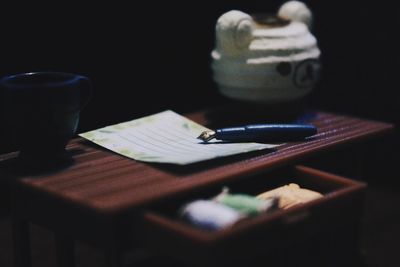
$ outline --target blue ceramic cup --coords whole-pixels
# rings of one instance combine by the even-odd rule
[[[2,106],[3,123],[2,128],[11,133],[11,138],[20,151],[20,157],[33,163],[38,162],[51,162],[56,161],[65,156],[65,148],[68,142],[76,132],[79,121],[80,112],[89,100],[91,95],[92,87],[90,79],[84,76],[71,73],[57,72],[32,72],[18,74],[5,77],[0,80],[0,85],[2,97]]]

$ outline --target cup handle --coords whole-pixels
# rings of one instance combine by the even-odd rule
[[[86,106],[90,99],[92,95],[92,83],[90,79],[84,76],[80,76],[79,79],[80,98],[80,108],[81,110]]]

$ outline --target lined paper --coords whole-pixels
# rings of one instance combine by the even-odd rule
[[[167,110],[159,113],[134,120],[113,125],[80,134],[79,135],[95,143],[122,155],[139,161],[176,164],[183,165],[211,159],[231,155],[276,147],[276,144],[246,143],[223,143],[219,141],[212,141],[205,143],[196,138],[204,131],[209,129],[188,119],[170,110]]]

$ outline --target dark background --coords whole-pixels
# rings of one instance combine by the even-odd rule
[[[91,77],[94,87],[93,97],[82,113],[78,132],[84,131],[136,118],[167,109],[183,113],[227,102],[219,93],[211,78],[210,63],[210,53],[214,45],[214,29],[217,18],[226,11],[238,9],[248,13],[259,12],[275,12],[283,1],[273,0],[264,1],[248,0],[235,1],[219,0],[212,3],[197,1],[169,1],[158,3],[154,1],[126,1],[66,2],[10,4],[0,3],[0,76],[24,72],[48,70],[79,73]],[[400,46],[399,35],[400,10],[396,1],[360,1],[310,0],[306,2],[314,14],[314,34],[318,39],[323,67],[321,82],[309,97],[309,107],[398,124],[400,111],[399,80]],[[370,150],[370,144],[366,143],[364,167],[370,191],[368,195],[366,249],[377,264],[369,266],[398,266],[396,249],[399,236],[400,215],[398,211],[399,198],[398,159],[397,152],[400,148],[399,133],[397,128],[391,135],[378,140]],[[8,143],[7,132],[0,123],[0,153],[13,150],[14,144]],[[332,162],[347,159],[331,154]]]
[[[212,5],[199,1],[158,3],[146,1],[133,5],[120,1],[92,3],[68,3],[9,5],[2,4],[0,30],[0,76],[28,71],[50,70],[75,72],[89,76],[93,80],[95,93],[89,105],[82,114],[81,131],[168,108],[184,112],[219,103],[221,99],[211,79],[210,64],[210,53],[214,45],[214,29],[217,18],[228,10],[237,9],[247,12],[275,12],[283,1],[272,0],[266,1],[247,0],[243,1],[215,1]],[[313,11],[315,20],[313,33],[317,37],[322,54],[323,70],[321,84],[313,94],[311,104],[325,109],[342,111],[348,113],[397,122],[400,105],[400,99],[397,95],[398,81],[399,44],[397,40],[400,11],[392,1],[347,1],[343,3],[336,1],[321,1],[311,0],[306,2]]]
[[[275,12],[283,1],[216,1],[212,4],[196,2],[184,3],[156,3],[146,0],[137,5],[131,5],[122,1],[109,3],[56,3],[3,6],[1,10],[0,67],[0,76],[27,71],[50,70],[77,72],[91,77],[95,86],[95,95],[83,115],[81,127],[85,129],[165,108],[173,108],[184,111],[216,103],[219,99],[210,75],[210,52],[214,45],[214,26],[219,15],[231,9],[239,9],[246,12]],[[348,1],[344,4],[337,1],[305,1],[314,12],[314,31],[322,51],[323,79],[315,95],[314,104],[327,108],[392,120],[397,120],[400,100],[397,96],[398,78],[399,44],[397,40],[400,11],[391,1]]]

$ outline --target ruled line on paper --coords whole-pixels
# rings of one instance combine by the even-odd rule
[[[207,128],[192,121],[170,110],[167,110],[162,112],[145,117],[105,127],[95,130],[79,134],[81,136],[97,144],[124,156],[140,161],[164,163],[169,163],[183,165],[216,158],[258,150],[276,147],[278,145],[272,144],[248,143],[230,143],[210,142],[206,144],[196,138]]]

